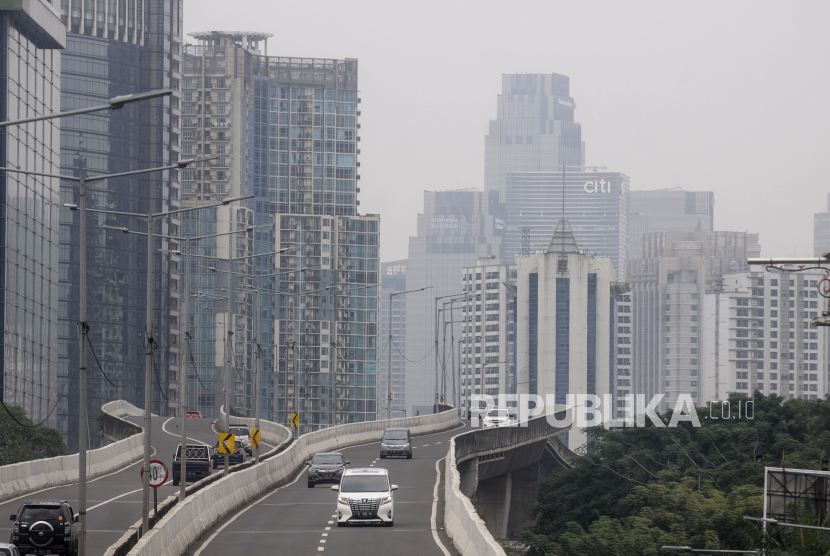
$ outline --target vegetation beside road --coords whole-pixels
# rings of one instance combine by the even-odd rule
[[[686,422],[674,428],[657,428],[647,421],[647,426],[608,430],[598,427],[590,430],[592,439],[572,469],[559,471],[540,484],[535,526],[520,535],[531,556],[614,556],[670,554],[659,547],[666,545],[713,549],[754,550],[765,544],[759,523],[743,520],[743,515],[762,516],[764,466],[780,467],[782,454],[788,468],[820,469],[824,460],[830,457],[830,396],[822,400],[788,400],[755,392],[754,418],[734,418],[739,401],[746,403],[746,396],[731,396],[733,419],[711,419],[708,407],[698,408],[699,429]],[[830,533],[770,526],[766,542],[767,554],[830,555]],[[815,517],[809,509],[795,508],[787,522],[817,525]],[[719,407],[712,411],[719,417]]]
[[[0,466],[39,459],[59,456],[68,454],[68,449],[59,430],[42,425],[38,426],[28,418],[22,408],[15,406],[7,406],[8,412],[0,410]],[[14,419],[9,414],[13,415]]]

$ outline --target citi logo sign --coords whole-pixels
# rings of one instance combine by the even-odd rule
[[[611,182],[605,177],[603,176],[593,181],[589,181],[584,184],[584,191],[587,193],[611,193]]]

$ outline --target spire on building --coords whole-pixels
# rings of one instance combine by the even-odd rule
[[[548,253],[579,253],[579,248],[574,236],[571,228],[568,222],[564,219],[559,221],[553,235],[548,248]]]

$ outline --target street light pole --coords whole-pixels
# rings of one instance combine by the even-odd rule
[[[155,265],[153,233],[153,226],[154,222],[152,212],[148,210],[147,217],[147,280],[146,303],[145,363],[145,391],[144,428],[145,432],[142,501],[142,534],[146,534],[149,530],[149,506],[150,456],[151,450],[149,438],[151,429],[152,399],[153,345],[155,341],[153,337],[154,311],[154,269]]]
[[[389,334],[388,335],[388,344],[387,348],[388,352],[387,379],[387,419],[391,419],[392,392],[391,388],[392,376],[392,352],[393,336],[392,323],[393,301],[393,296],[402,295],[409,293],[423,291],[431,288],[434,286],[422,287],[424,288],[410,290],[401,292],[390,292],[389,296],[388,317]]]

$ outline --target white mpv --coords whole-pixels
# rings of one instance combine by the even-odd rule
[[[338,491],[337,504],[337,510],[338,528],[353,523],[380,523],[389,527],[393,526],[393,512],[394,508],[393,491],[397,490],[398,486],[390,484],[387,470],[382,468],[362,468],[358,469],[347,469],[344,473],[339,485],[331,486],[332,490]]]

